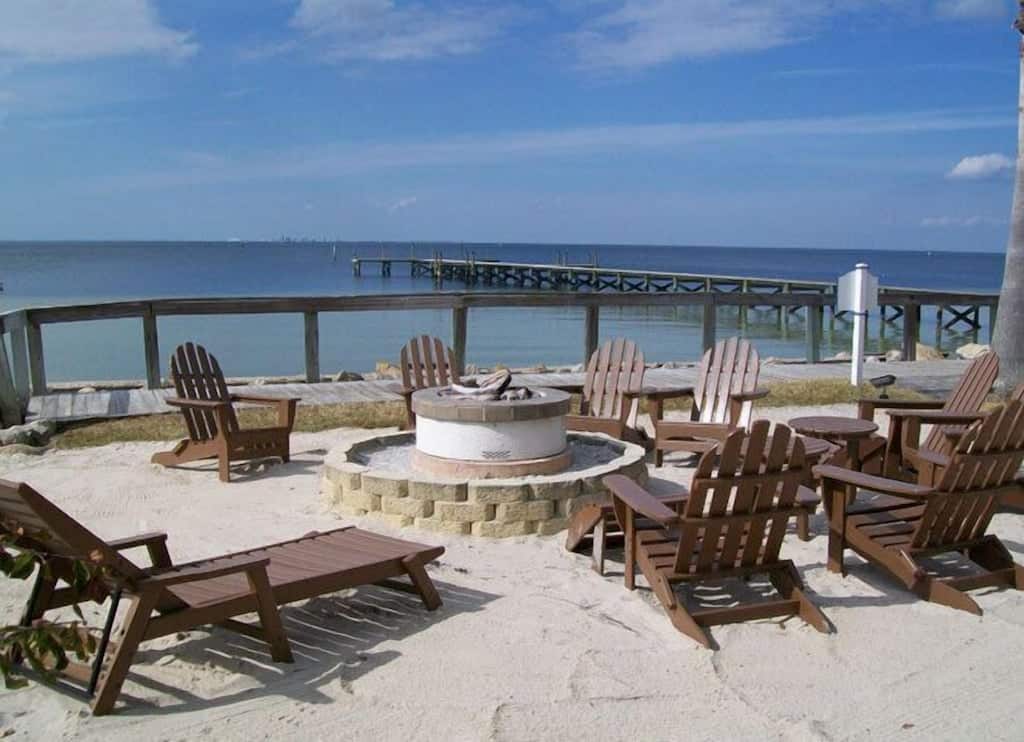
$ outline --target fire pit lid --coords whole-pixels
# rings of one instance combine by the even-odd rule
[[[412,397],[412,409],[416,415],[431,419],[461,422],[504,422],[532,420],[563,416],[570,412],[570,395],[563,391],[545,388],[531,388],[532,397],[524,400],[483,400],[454,396],[444,387],[415,391]]]

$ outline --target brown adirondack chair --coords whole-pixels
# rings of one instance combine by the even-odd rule
[[[760,420],[751,424],[749,435],[739,429],[729,434],[717,451],[707,451],[701,457],[691,485],[691,493],[680,514],[662,504],[629,479],[618,474],[602,480],[612,492],[616,516],[626,535],[625,587],[635,590],[635,568],[637,564],[676,628],[706,647],[715,648],[708,626],[782,615],[797,615],[821,632],[831,632],[829,621],[803,592],[801,579],[792,561],[780,559],[780,549],[789,521],[803,510],[799,502],[805,464],[803,443],[788,427],[778,424],[770,435],[770,423]],[[689,611],[673,589],[676,583],[703,583],[736,577],[742,578],[765,573],[781,597],[772,600]]]
[[[386,537],[351,527],[309,534],[301,538],[210,559],[176,565],[171,562],[164,533],[152,533],[105,542],[24,483],[0,480],[0,532],[42,556],[45,567],[37,570],[36,582],[22,617],[22,626],[44,619],[46,613],[81,601],[111,604],[92,665],[72,662],[63,672],[64,679],[87,689],[94,715],[112,711],[140,642],[212,624],[265,641],[275,662],[294,661],[277,606],[371,583],[420,595],[427,610],[434,610],[442,603],[424,566],[444,552],[444,547],[433,547]],[[60,583],[72,584],[71,569],[76,560],[92,566],[93,578],[81,596]],[[152,566],[140,567],[120,552],[146,546]],[[112,634],[119,603],[125,599],[131,602],[115,638]],[[235,617],[256,612],[259,623],[239,622]],[[408,582],[393,579],[406,576]]]
[[[981,407],[997,378],[999,371],[999,357],[991,352],[974,358],[947,399],[934,401],[863,399],[858,402],[858,418],[873,421],[875,410],[884,409],[891,419],[888,438],[877,437],[862,445],[861,455],[865,465],[861,469],[888,477],[928,483],[935,483],[941,475],[941,468],[947,463],[960,435],[966,430],[966,426],[983,417]],[[928,435],[921,443],[921,425],[933,425]]]
[[[933,486],[880,477],[829,465],[815,468],[822,480],[825,496],[831,498],[828,568],[844,574],[843,554],[847,546],[896,579],[921,598],[980,615],[983,611],[965,591],[986,586],[1009,586],[1024,590],[1024,568],[1015,564],[1009,552],[995,535],[985,533],[1002,497],[1014,488],[1014,478],[1024,458],[1024,402],[1015,401],[995,410],[984,419],[973,424],[960,439],[938,482]],[[925,569],[918,558],[959,552],[983,571],[959,576],[936,574]],[[891,498],[878,505],[862,500],[844,508],[849,495],[861,492],[886,494]]]
[[[730,338],[719,342],[705,353],[700,363],[698,381],[695,388],[690,421],[667,421],[655,418],[655,466],[662,466],[665,452],[680,451],[700,453],[713,449],[733,431],[745,428],[750,422],[754,401],[767,395],[768,391],[757,388],[760,365],[758,353],[748,341],[738,338]]]
[[[619,338],[605,342],[590,358],[583,387],[580,414],[566,416],[566,425],[569,430],[602,433],[621,440],[625,440],[648,447],[649,440],[645,433],[635,426],[645,371],[644,355],[632,340]]]
[[[402,392],[406,407],[406,429],[415,429],[416,419],[412,407],[412,396],[415,391],[426,388],[443,387],[458,381],[454,353],[438,338],[423,335],[412,339],[401,350],[400,359],[403,387]]]
[[[177,397],[164,400],[169,405],[180,408],[184,417],[189,437],[181,441],[171,451],[154,454],[151,462],[167,466],[175,466],[198,460],[217,458],[220,481],[229,482],[231,461],[278,457],[286,464],[290,458],[289,438],[294,424],[297,399],[230,394],[217,359],[200,345],[189,342],[177,348],[170,360],[171,377]],[[233,407],[236,402],[273,406],[277,409],[278,426],[241,430]]]

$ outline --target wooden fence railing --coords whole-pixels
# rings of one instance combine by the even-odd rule
[[[142,348],[148,388],[159,388],[162,379],[157,327],[159,317],[193,315],[270,314],[301,314],[304,319],[305,376],[309,382],[320,380],[319,313],[394,310],[451,310],[453,348],[460,369],[464,364],[469,310],[476,308],[556,307],[584,307],[585,318],[581,356],[585,361],[598,346],[600,309],[606,307],[667,306],[696,306],[702,308],[702,344],[705,349],[715,344],[717,307],[778,307],[782,311],[803,307],[806,312],[806,357],[809,362],[820,361],[824,308],[834,306],[834,295],[819,293],[736,293],[702,292],[646,294],[624,293],[436,292],[432,293],[293,297],[159,299],[31,308],[0,314],[0,340],[7,339],[11,351],[0,341],[0,415],[5,425],[22,419],[29,397],[48,393],[42,331],[42,325],[107,319],[140,318],[142,322]],[[999,300],[996,294],[884,289],[879,298],[880,305],[902,309],[904,359],[915,360],[921,306],[973,305],[989,307],[991,323]]]

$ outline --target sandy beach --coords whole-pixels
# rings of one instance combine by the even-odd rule
[[[274,665],[261,643],[220,630],[197,631],[144,644],[114,715],[94,719],[81,699],[32,683],[27,689],[0,692],[0,734],[6,739],[262,739],[301,735],[308,739],[443,740],[897,739],[1018,738],[1024,695],[1018,688],[1024,641],[1024,593],[1000,589],[974,593],[986,613],[982,618],[920,601],[851,554],[846,579],[825,571],[824,517],[816,516],[808,544],[788,535],[782,553],[796,562],[814,598],[835,626],[835,634],[822,635],[795,618],[716,627],[719,652],[703,649],[675,631],[645,586],[631,594],[622,587],[621,552],[613,552],[606,577],[593,573],[587,556],[566,553],[562,535],[496,541],[388,528],[372,518],[342,520],[328,511],[319,491],[319,466],[327,450],[360,430],[293,436],[293,462],[240,473],[232,484],[220,484],[212,468],[171,470],[147,463],[164,444],[114,444],[102,448],[0,457],[0,477],[27,481],[105,538],[165,530],[174,560],[191,560],[349,523],[423,542],[444,544],[448,552],[430,570],[445,603],[438,612],[426,613],[415,598],[375,588],[362,588],[286,607],[282,613],[297,656],[293,665]],[[1018,558],[1024,559],[1024,518],[998,514],[991,527]],[[14,620],[29,589],[28,583],[0,581],[4,621]],[[657,488],[688,480],[690,469],[672,465],[653,472]],[[778,407],[761,416],[782,420],[813,410]],[[813,412],[853,415],[851,407],[814,408]]]

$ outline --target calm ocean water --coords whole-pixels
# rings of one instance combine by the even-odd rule
[[[768,248],[598,246],[395,243],[287,243],[66,242],[0,243],[0,312],[23,307],[143,298],[432,292],[430,279],[413,279],[397,265],[391,278],[351,276],[350,257],[429,255],[436,249],[453,258],[472,253],[481,258],[550,263],[565,255],[570,262],[589,263],[595,256],[600,266],[829,281],[865,260],[884,285],[957,290],[999,290],[1004,258],[1002,254],[845,251]],[[191,338],[216,352],[228,375],[278,375],[302,372],[302,318],[296,314],[239,316],[162,318],[158,323],[162,358],[166,358],[176,344]],[[514,365],[578,363],[582,345],[582,309],[528,310],[471,310],[466,361],[483,365],[499,362]],[[321,314],[321,371],[371,370],[377,360],[396,359],[399,347],[413,334],[430,333],[450,340],[450,314],[441,311]],[[144,378],[140,319],[44,326],[47,372],[51,380]],[[651,307],[601,311],[601,337],[627,335],[639,341],[649,361],[697,359],[700,348],[700,316],[695,310]],[[747,335],[755,340],[763,356],[801,357],[805,351],[803,318],[791,318],[788,330],[780,331],[774,311],[750,312]],[[849,349],[849,336],[840,322],[833,331],[825,329],[823,355]],[[889,327],[881,339],[876,320],[869,331],[869,350],[900,345],[898,330]],[[736,312],[719,312],[719,336],[737,332]],[[922,340],[935,342],[934,311],[927,310],[922,322]],[[971,335],[945,332],[942,338],[944,348],[971,341]]]

